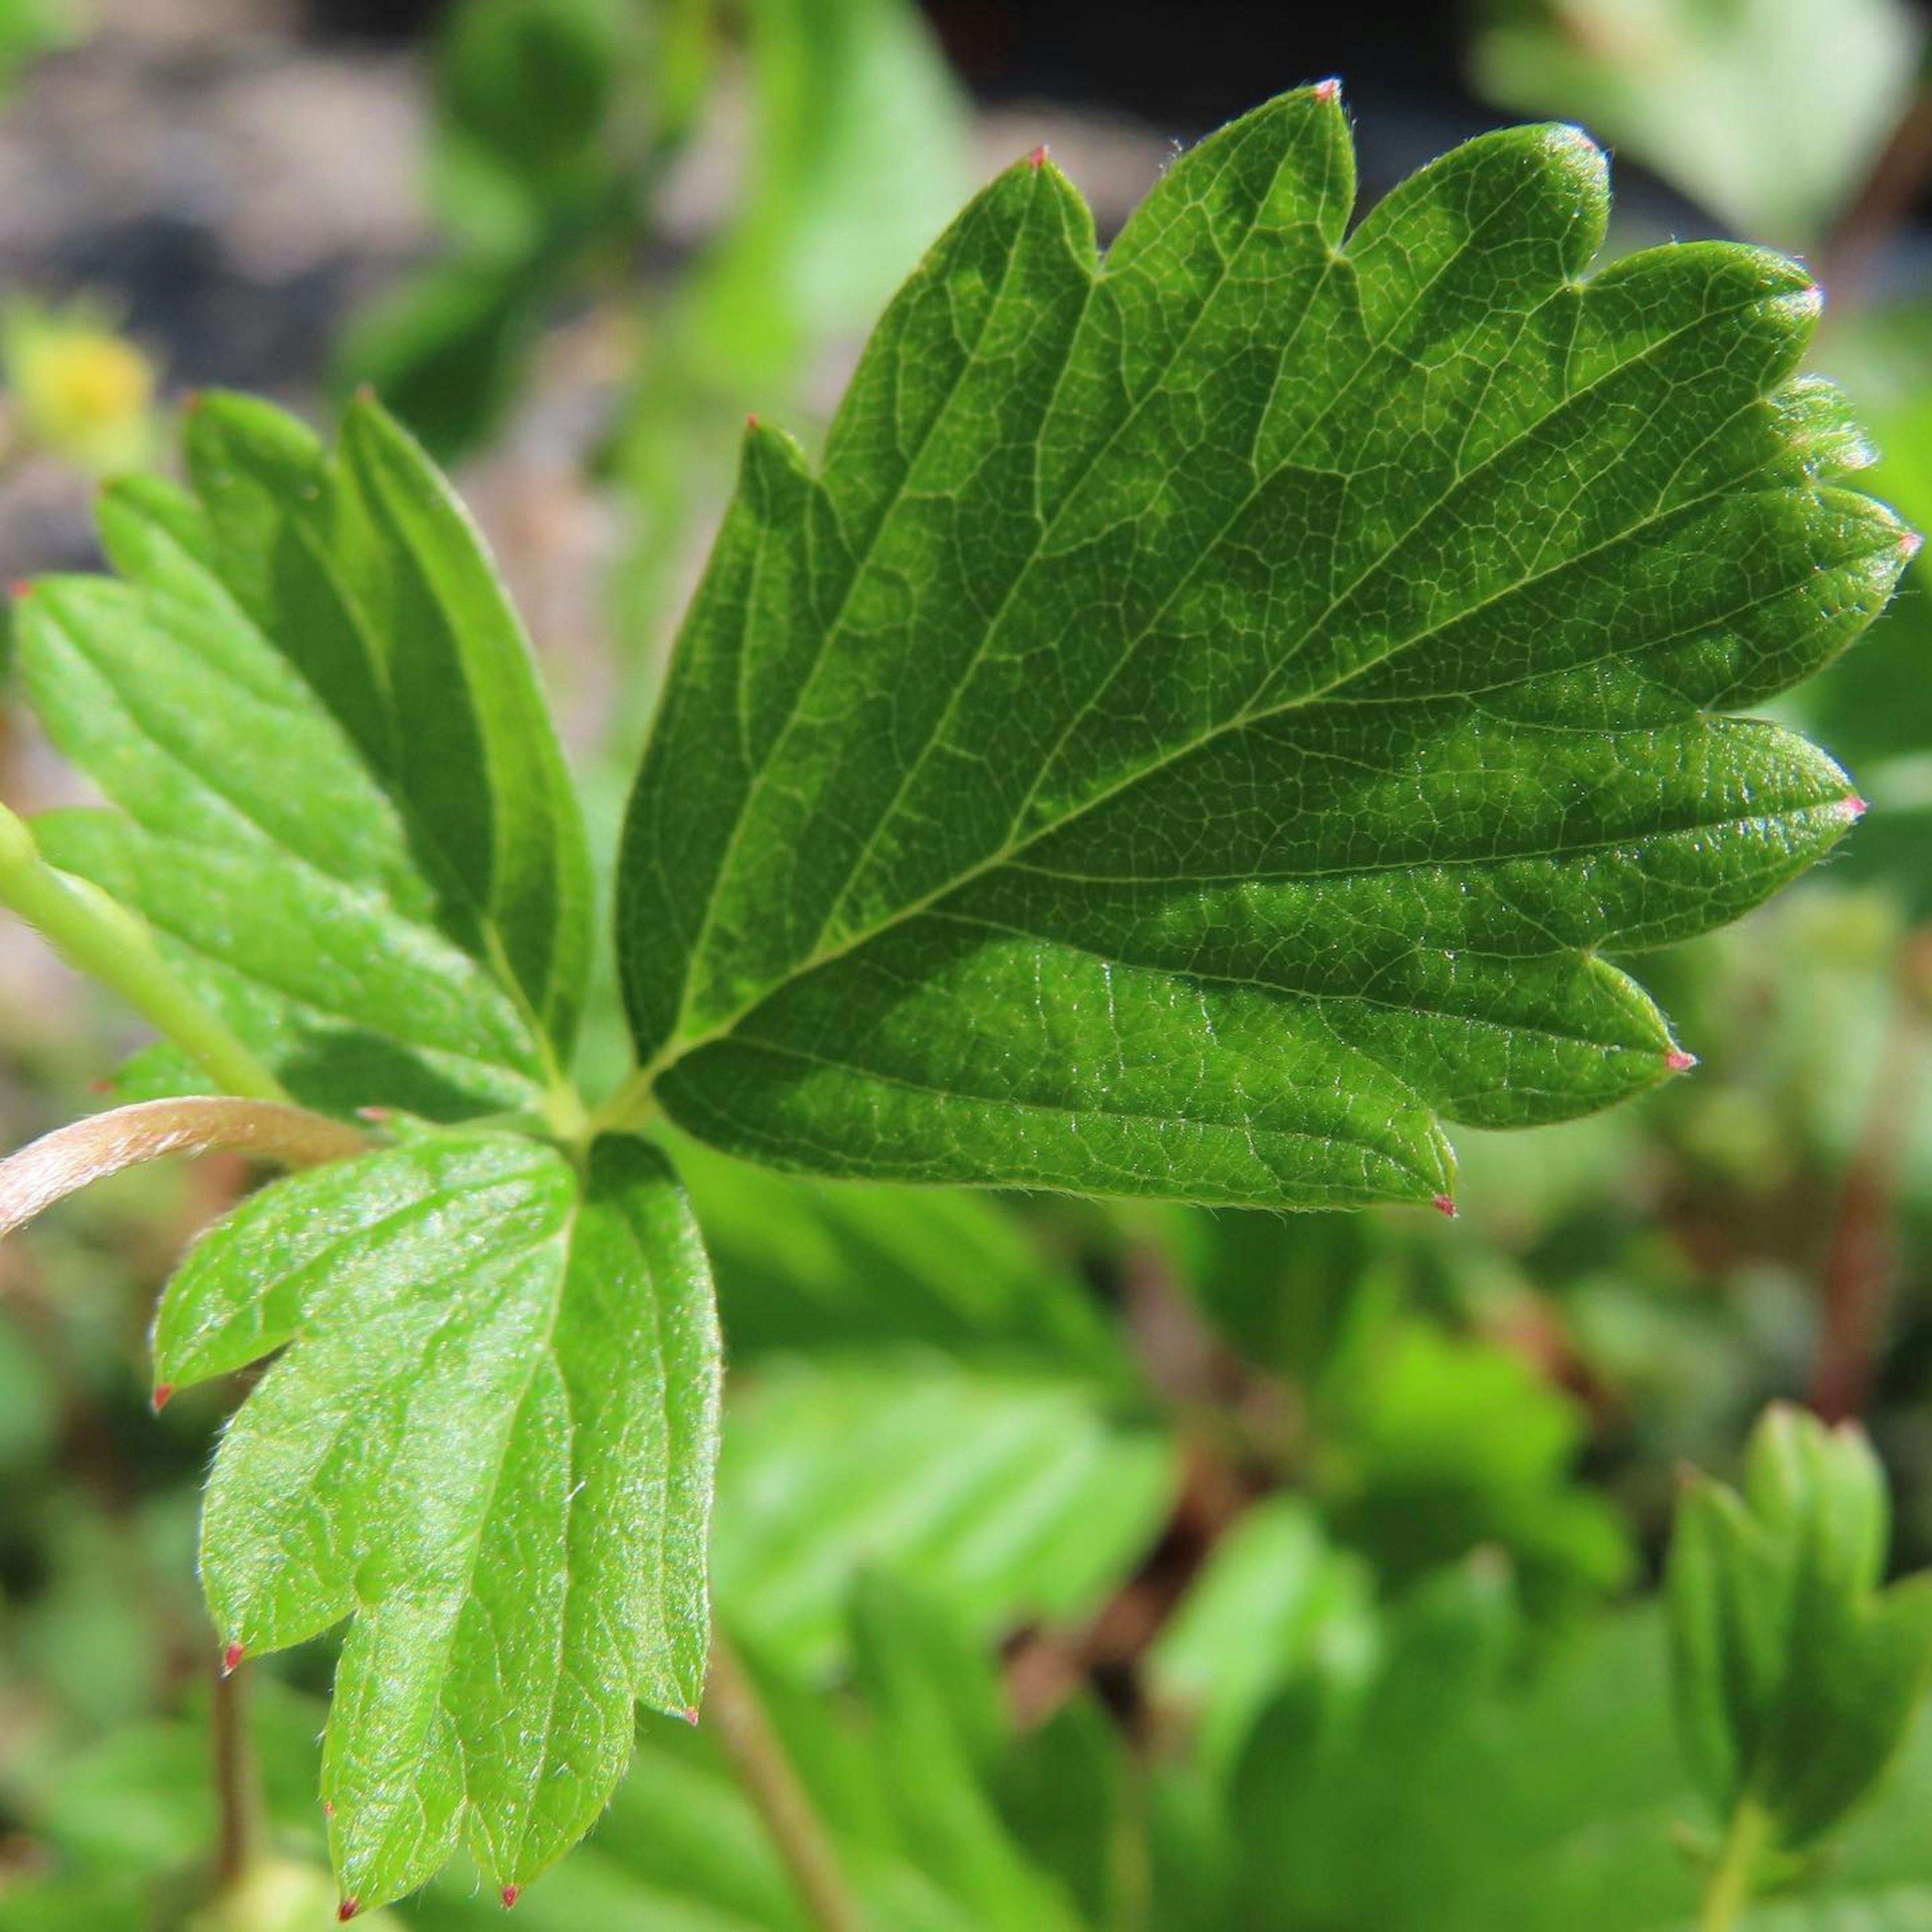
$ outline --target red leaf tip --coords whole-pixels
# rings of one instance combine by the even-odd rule
[[[322,1801],[322,1808],[326,1816],[332,1818],[335,1813],[335,1806],[332,1799],[325,1798]]]
[[[681,1714],[687,1724],[694,1728],[699,1724],[700,1714],[699,1707],[694,1706],[686,1708]]]
[[[32,594],[34,586],[31,579],[12,580],[8,586],[8,594],[14,602],[24,601]]]
[[[1048,150],[1046,144],[1042,143],[1032,150],[1027,158],[1029,164],[1034,170],[1037,170],[1042,167],[1048,158]]]
[[[1456,1218],[1458,1211],[1454,1200],[1446,1194],[1438,1194],[1432,1197],[1431,1204],[1437,1210],[1449,1218]]]
[[[520,1888],[517,1885],[513,1883],[504,1886],[501,1894],[502,1904],[506,1910],[514,1908],[520,1896]]]
[[[1904,560],[1908,563],[1914,559],[1923,547],[1925,540],[1923,533],[1912,530],[1906,530],[1901,533],[1898,541],[1898,550]]]
[[[1856,823],[1868,809],[1868,802],[1855,794],[1847,796],[1838,802],[1836,808],[1839,815],[1848,823]]]
[[[1341,82],[1339,78],[1330,77],[1316,84],[1312,91],[1316,99],[1324,103],[1333,102],[1339,98],[1341,92]]]
[[[345,1923],[356,1918],[359,1914],[360,1908],[358,1901],[352,1898],[344,1899],[338,1906],[336,1916],[338,1922]]]
[[[163,1410],[173,1393],[173,1384],[164,1383],[157,1385],[153,1390],[151,1400],[154,1412],[158,1415]]]
[[[1665,1056],[1665,1065],[1672,1072],[1687,1071],[1698,1064],[1696,1056],[1680,1048],[1673,1047]]]
[[[392,1118],[392,1109],[387,1106],[370,1105],[358,1107],[354,1110],[357,1118],[372,1124],[382,1124]]]
[[[230,1642],[224,1651],[221,1662],[222,1674],[225,1676],[231,1675],[238,1666],[243,1658],[244,1646],[239,1640]]]
[[[747,430],[752,432],[754,432],[760,428],[760,418],[757,412],[748,412],[746,419]]]

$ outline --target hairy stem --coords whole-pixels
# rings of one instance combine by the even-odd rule
[[[243,1670],[230,1671],[216,1668],[210,1708],[213,1781],[217,1804],[218,1834],[214,1871],[218,1887],[224,1889],[236,1883],[251,1867],[259,1845],[263,1808],[259,1769],[248,1734],[244,1700],[247,1674]]]
[[[368,1144],[355,1130],[286,1103],[223,1097],[190,1096],[138,1103],[92,1116],[50,1132],[0,1162],[0,1238],[30,1220],[54,1202],[100,1178],[166,1155],[226,1150],[248,1154],[290,1167],[311,1166],[365,1151]]]
[[[734,1771],[783,1859],[801,1902],[820,1932],[860,1932],[861,1920],[845,1886],[829,1839],[773,1730],[748,1672],[722,1634],[713,1630],[706,1714],[714,1720]]]
[[[1698,1922],[1700,1932],[1732,1932],[1750,1901],[1756,1864],[1770,1840],[1770,1819],[1757,1803],[1747,1798],[1740,1801],[1733,1811],[1718,1858],[1708,1882]]]
[[[259,1100],[286,1101],[289,1097],[274,1076],[188,988],[157,951],[146,929],[135,916],[88,884],[57,872],[41,857],[27,826],[14,814],[0,806],[0,902],[40,932],[70,963],[120,995],[229,1093]]]

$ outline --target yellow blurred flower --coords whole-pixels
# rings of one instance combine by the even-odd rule
[[[82,304],[61,310],[19,303],[0,319],[0,365],[14,410],[16,434],[26,442],[96,473],[111,476],[141,466],[151,459],[155,438],[154,406],[157,372],[149,357],[94,308]]]

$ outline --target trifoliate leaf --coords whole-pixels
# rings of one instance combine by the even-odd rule
[[[20,650],[30,695],[55,742],[120,810],[52,814],[36,826],[48,859],[101,885],[148,919],[163,950],[298,1097],[329,1112],[385,1102],[441,1118],[523,1102],[556,1082],[573,1040],[588,956],[590,892],[582,821],[520,632],[472,526],[421,452],[371,404],[352,409],[333,458],[298,423],[262,404],[209,396],[190,416],[190,494],[152,478],[113,487],[102,500],[102,535],[124,580],[54,579],[38,584],[20,609]]]
[[[634,1700],[680,1713],[699,1702],[709,1632],[704,1555],[716,1434],[719,1359],[708,1276],[695,1227],[662,1156],[634,1138],[599,1139],[582,1178],[560,1154],[526,1139],[452,1131],[294,1176],[258,1194],[202,1240],[169,1287],[156,1324],[155,1372],[163,1384],[193,1383],[284,1349],[241,1407],[217,1454],[204,1510],[202,1570],[211,1610],[232,1658],[302,1642],[348,1617],[322,1772],[336,1866],[347,1894],[368,1907],[422,1882],[463,1844],[494,1886],[521,1885],[572,1844],[597,1817],[631,1754]]]
[[[1352,143],[1336,90],[1324,85],[1264,106],[1177,162],[1098,264],[1088,210],[1048,163],[1021,163],[970,204],[894,302],[868,347],[816,471],[776,432],[752,428],[739,490],[689,617],[632,808],[620,871],[620,942],[631,1024],[662,1103],[694,1133],[773,1164],[882,1178],[1004,1183],[1281,1206],[1429,1199],[1451,1183],[1444,1120],[1509,1126],[1568,1118],[1644,1088],[1683,1062],[1658,1012],[1604,951],[1684,938],[1741,914],[1830,848],[1858,808],[1832,761],[1778,728],[1714,715],[1778,692],[1850,641],[1882,605],[1902,565],[1902,528],[1887,511],[1820,479],[1862,458],[1832,392],[1791,375],[1816,314],[1817,291],[1793,264],[1730,244],[1654,249],[1586,278],[1608,207],[1603,155],[1573,128],[1518,128],[1470,142],[1400,186],[1354,230]]]

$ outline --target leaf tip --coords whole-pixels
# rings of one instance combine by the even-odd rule
[[[502,1903],[506,1910],[514,1908],[520,1895],[520,1888],[514,1883],[504,1885],[501,1892]]]
[[[746,418],[746,424],[748,433],[755,433],[760,427],[760,418],[757,412],[748,412]]]
[[[1665,1065],[1669,1070],[1674,1072],[1687,1071],[1698,1065],[1696,1056],[1674,1046],[1665,1055]]]
[[[1453,1220],[1457,1216],[1458,1210],[1454,1199],[1447,1194],[1439,1193],[1432,1196],[1431,1204],[1439,1213]]]
[[[1338,102],[1341,94],[1342,82],[1338,77],[1330,76],[1316,83],[1311,91],[1315,99],[1325,104]]]
[[[14,580],[8,584],[8,595],[14,602],[23,602],[32,596],[34,586],[32,579],[21,578]]]
[[[699,1707],[694,1705],[686,1708],[680,1713],[686,1724],[694,1729],[699,1724],[700,1715]]]
[[[355,1918],[360,1912],[359,1900],[352,1897],[344,1899],[338,1906],[336,1916],[338,1923],[346,1923]]]
[[[153,1412],[158,1415],[164,1410],[174,1391],[174,1385],[170,1382],[156,1384],[152,1391],[151,1399]]]
[[[1849,794],[1838,801],[1834,807],[1837,814],[1848,824],[1855,824],[1864,815],[1868,808],[1868,802],[1857,794]]]
[[[1915,530],[1906,529],[1900,532],[1898,540],[1898,549],[1903,560],[1908,564],[1915,559],[1924,545],[1924,534]]]
[[[225,1677],[231,1676],[243,1660],[244,1646],[238,1640],[228,1643],[224,1651],[221,1660],[221,1673]]]
[[[335,1807],[333,1799],[325,1798],[321,1802],[322,1811],[326,1817],[333,1818],[335,1813]]]
[[[1045,165],[1048,158],[1048,150],[1046,143],[1041,143],[1035,147],[1027,157],[1028,164],[1036,172]]]

